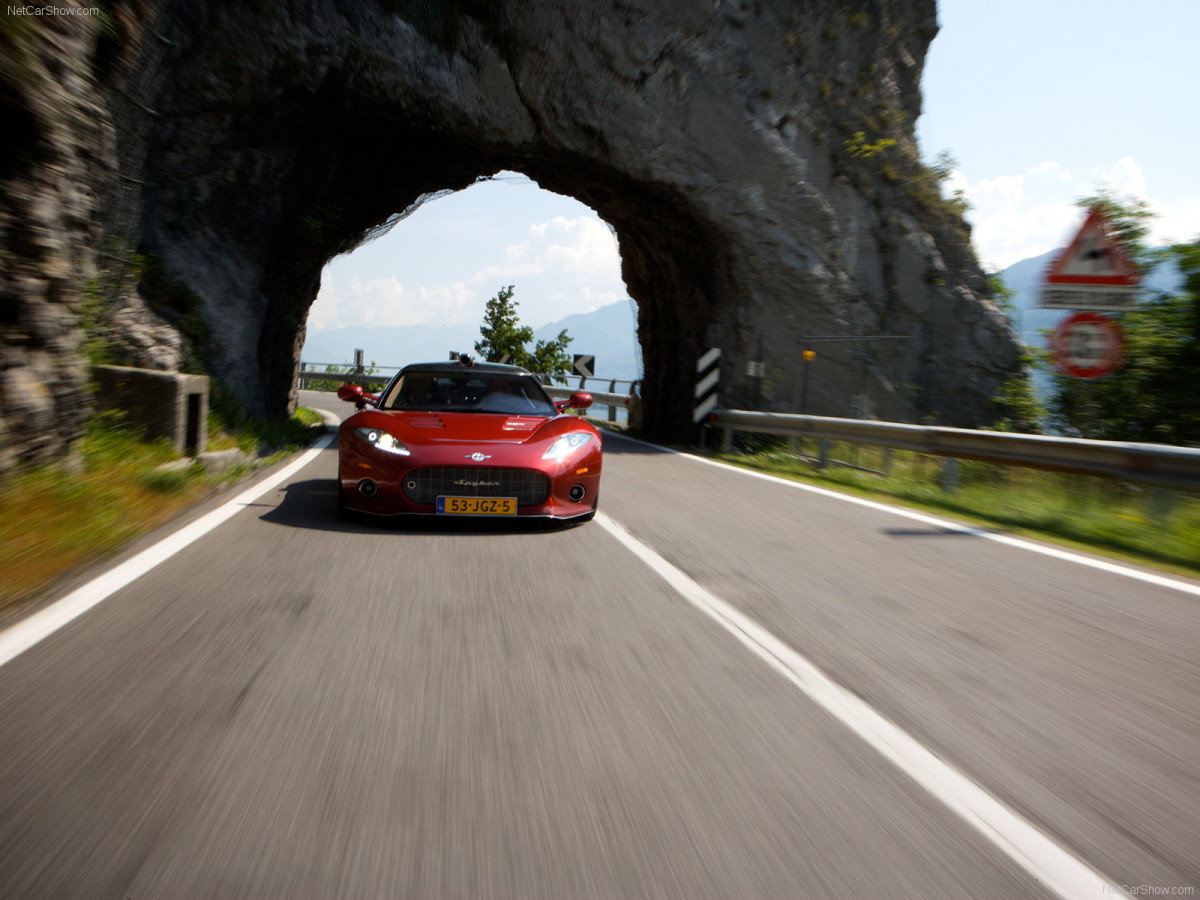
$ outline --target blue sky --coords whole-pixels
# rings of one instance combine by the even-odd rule
[[[1104,182],[1119,193],[1145,198],[1159,215],[1152,237],[1164,243],[1200,238],[1200,115],[1195,94],[1200,78],[1196,62],[1200,7],[1189,0],[1146,0],[1134,5],[1098,0],[1005,0],[943,0],[939,4],[940,31],[928,54],[923,81],[923,113],[916,127],[924,158],[948,149],[959,162],[947,188],[963,190],[975,208],[969,214],[976,249],[985,267],[998,269],[1065,244],[1082,217],[1072,204]],[[507,176],[426,204],[384,237],[328,264],[309,321],[310,333],[348,325],[480,322],[486,301],[502,287],[514,283],[522,321],[535,327],[626,298],[615,237],[592,210],[572,199],[541,190],[522,176]]]
[[[976,208],[966,217],[973,223],[975,247],[985,265],[996,269],[1064,245],[1082,216],[1072,205],[1104,181],[1119,193],[1142,197],[1159,215],[1152,235],[1160,242],[1190,241],[1200,237],[1200,168],[1194,159],[1200,136],[1196,39],[1200,34],[1200,6],[1179,0],[1147,0],[1135,4],[1096,0],[1007,0],[1003,3],[947,0],[939,4],[940,33],[931,46],[923,80],[923,114],[918,121],[918,141],[927,160],[948,148],[960,163],[950,186],[964,189]]]

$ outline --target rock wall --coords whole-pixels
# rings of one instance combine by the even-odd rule
[[[960,218],[941,201],[931,175],[919,165],[914,136],[922,61],[937,27],[934,0],[876,0],[862,3],[723,0],[714,3],[544,0],[385,0],[347,4],[318,0],[245,4],[170,1],[159,12],[167,48],[152,105],[157,115],[140,157],[142,245],[190,295],[205,326],[207,364],[251,411],[279,415],[290,406],[304,319],[326,260],[431,194],[507,169],[524,172],[547,189],[574,196],[597,210],[619,234],[624,279],[639,308],[647,431],[661,437],[688,438],[693,361],[705,345],[725,350],[722,395],[727,404],[793,411],[801,398],[798,356],[807,335],[907,335],[901,340],[822,343],[809,374],[808,412],[975,425],[992,419],[991,396],[1017,363],[1016,339],[990,301]],[[766,375],[760,383],[743,374],[760,349]]]
[[[0,476],[12,469],[70,455],[88,416],[87,368],[81,352],[82,333],[79,323],[84,286],[94,272],[101,231],[100,188],[112,179],[113,132],[94,70],[100,25],[94,17],[16,15],[8,13],[0,30],[0,183]]]

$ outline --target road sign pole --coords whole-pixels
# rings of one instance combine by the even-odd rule
[[[803,350],[803,366],[802,388],[800,405],[799,414],[806,414],[810,370],[815,356],[815,351],[811,350]]]
[[[763,377],[763,366],[764,338],[760,336],[757,343],[757,354],[756,358],[754,390],[752,409],[758,410],[760,403],[761,388]]]

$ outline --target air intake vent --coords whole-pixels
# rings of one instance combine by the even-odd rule
[[[410,471],[404,478],[403,489],[406,496],[412,502],[425,505],[435,505],[437,496],[492,497],[516,497],[518,506],[533,506],[545,502],[549,492],[549,478],[541,472],[525,469],[478,467],[431,467]]]

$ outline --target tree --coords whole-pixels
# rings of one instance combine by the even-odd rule
[[[475,351],[487,362],[498,362],[507,355],[507,362],[540,374],[550,374],[560,381],[572,370],[573,360],[565,350],[572,339],[564,328],[554,340],[539,340],[531,353],[525,346],[534,339],[533,328],[519,325],[518,302],[513,299],[514,285],[509,285],[487,302],[483,324],[480,330],[482,339],[475,344]]]
[[[927,167],[935,179],[938,186],[939,196],[942,191],[942,187],[951,177],[959,166],[959,162],[949,149],[944,149],[937,154],[932,165]],[[973,208],[963,188],[956,188],[950,197],[943,200],[954,212],[960,218]]]
[[[939,184],[944,182],[950,178],[953,173],[958,167],[959,163],[952,153],[949,149],[944,149],[936,155],[934,162],[930,167]]]
[[[991,298],[998,308],[1011,318],[1011,313],[1015,309],[1014,300],[1017,292],[1008,286],[1002,274],[998,271],[987,274],[987,281]]]
[[[487,302],[481,332],[482,340],[475,343],[475,351],[487,362],[498,362],[507,356],[509,361],[519,364],[516,360],[525,356],[524,345],[533,339],[533,328],[520,326],[517,310],[518,301],[513,300],[514,286],[510,284]]]
[[[1032,370],[1038,367],[1037,353],[1030,348],[1026,348],[1026,352],[1020,357],[1021,370],[1004,382],[994,399],[1001,413],[1001,418],[994,426],[994,430],[1026,433],[1041,433],[1048,411],[1035,392],[1032,380]]]
[[[1039,353],[1033,348],[1027,347],[1020,358],[1021,370],[1004,382],[994,399],[1000,411],[1001,418],[994,426],[996,430],[1026,433],[1040,433],[1047,411],[1034,390],[1031,373],[1040,366]],[[1001,272],[992,272],[987,275],[990,296],[1000,310],[1011,320],[1016,292],[1008,286]]]

